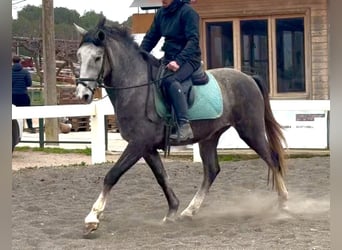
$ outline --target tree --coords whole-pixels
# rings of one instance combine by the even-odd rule
[[[22,17],[15,20],[13,20],[12,27],[12,33],[14,36],[27,37],[41,37],[41,19],[35,20],[31,20],[26,18],[26,17]]]
[[[63,25],[67,24],[69,25],[73,25],[73,23],[78,22],[80,18],[80,14],[75,10],[70,10],[66,8],[62,7],[56,7],[58,8],[54,8],[55,22],[56,25],[63,24]]]
[[[104,16],[102,12],[98,13],[94,11],[90,11],[86,12],[81,16],[76,10],[72,10],[62,7],[55,7],[54,10],[55,38],[58,39],[71,40],[75,40],[79,39],[79,36],[75,34],[75,30],[72,23],[75,23],[86,29],[93,28],[98,22],[100,18]],[[37,6],[28,5],[18,12],[18,19],[12,20],[12,33],[14,36],[25,37],[33,37],[38,38],[42,37],[42,6],[37,7]],[[132,18],[128,17],[126,21],[121,24],[125,26],[130,27],[132,26]],[[119,24],[118,22],[107,19],[109,25],[115,24]]]
[[[100,19],[104,16],[102,12],[99,14],[93,11],[87,11],[89,12],[85,12],[83,16],[80,17],[79,26],[83,27],[84,29],[88,29],[93,28],[95,24],[97,24]]]
[[[22,10],[18,12],[18,18],[17,20],[13,20],[12,31],[13,35],[17,36],[30,37],[41,37],[41,29],[42,13],[42,9],[43,8],[30,5],[26,5]]]
[[[42,18],[42,7],[39,7],[31,5],[26,5],[22,10],[18,12],[18,19],[23,18],[28,19],[26,20],[34,21],[41,20]]]
[[[123,22],[122,25],[127,27],[132,28],[132,16],[129,16],[126,21]]]

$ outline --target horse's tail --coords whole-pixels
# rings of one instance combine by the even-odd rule
[[[287,169],[285,162],[285,151],[282,144],[283,142],[285,146],[287,146],[285,137],[284,137],[281,126],[275,119],[271,109],[269,96],[268,94],[268,90],[265,85],[263,80],[257,75],[251,77],[254,79],[262,93],[264,101],[265,113],[264,117],[265,121],[267,139],[269,143],[272,155],[274,162],[278,162],[278,169],[281,175],[284,177]],[[273,179],[274,182],[274,178]]]

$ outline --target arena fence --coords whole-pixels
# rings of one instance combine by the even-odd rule
[[[277,120],[284,128],[285,139],[287,139],[289,148],[322,148],[329,148],[329,122],[330,100],[271,100],[271,106]],[[55,105],[43,106],[17,107],[12,107],[12,119],[43,118],[75,117],[84,116],[90,116],[91,136],[91,158],[93,164],[106,162],[106,150],[105,115],[113,115],[113,108],[107,96],[106,98],[94,101],[90,104]],[[218,147],[223,149],[225,148],[229,149],[248,148],[238,137],[233,128],[222,135]],[[198,145],[194,144],[191,148],[193,149],[193,161],[200,161]]]

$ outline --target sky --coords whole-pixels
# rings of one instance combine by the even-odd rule
[[[127,18],[134,13],[143,12],[136,7],[128,7],[132,4],[133,0],[53,0],[54,7],[64,7],[72,10],[76,10],[81,16],[87,11],[94,11],[98,13],[102,12],[106,17],[107,19],[121,23],[127,20]],[[17,4],[12,5],[12,18],[17,19],[17,11],[20,11],[24,6],[28,5],[41,6],[43,0],[12,0],[12,4],[14,2]]]

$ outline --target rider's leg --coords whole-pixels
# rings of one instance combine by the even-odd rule
[[[181,84],[177,81],[175,80],[169,85],[167,89],[168,95],[171,100],[177,118],[177,122],[179,127],[178,133],[172,134],[170,135],[170,139],[175,140],[180,139],[178,140],[182,141],[193,138],[193,135],[191,127],[189,122],[188,115],[188,110],[186,98],[182,90]],[[178,139],[178,135],[179,133],[179,137]]]
[[[163,83],[169,98],[175,111],[179,128],[177,133],[171,135],[169,139],[182,141],[193,138],[192,130],[189,122],[188,115],[188,107],[185,95],[182,90],[181,83],[190,77],[195,70],[193,66],[189,63],[184,63],[178,70],[168,77],[163,80]]]

